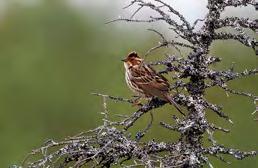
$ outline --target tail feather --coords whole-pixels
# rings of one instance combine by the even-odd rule
[[[182,111],[179,106],[168,93],[167,95],[165,95],[166,100],[171,104],[174,105],[174,106],[184,117],[185,115]]]

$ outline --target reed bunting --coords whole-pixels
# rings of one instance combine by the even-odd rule
[[[126,58],[122,60],[124,62],[125,72],[125,79],[128,86],[137,96],[141,97],[145,97],[149,98],[156,97],[169,103],[175,106],[175,107],[180,113],[184,115],[184,113],[182,112],[177,104],[170,95],[169,92],[169,88],[170,86],[167,79],[163,76],[162,75],[157,73],[152,67],[146,64],[142,58],[140,58],[136,52],[131,52]]]

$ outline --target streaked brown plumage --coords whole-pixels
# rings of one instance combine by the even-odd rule
[[[163,76],[157,73],[156,72],[152,67],[144,63],[144,60],[138,56],[136,52],[132,52],[123,60],[125,69],[125,76],[126,82],[129,88],[135,93],[139,96],[144,97],[157,97],[170,103],[174,105],[179,112],[184,115],[178,106],[174,101],[169,94],[169,84],[167,79]]]

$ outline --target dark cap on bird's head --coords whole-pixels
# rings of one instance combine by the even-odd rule
[[[129,61],[129,60],[137,58],[140,59],[140,58],[136,52],[134,51],[132,52],[130,52],[126,58],[122,60],[124,62]]]

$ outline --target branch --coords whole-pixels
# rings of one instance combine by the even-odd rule
[[[252,98],[250,99],[254,100],[258,97],[254,95],[253,94],[239,91],[234,90],[229,88],[224,85],[223,85],[219,87],[221,87],[221,88],[225,90],[225,91],[230,93],[233,94],[247,97]]]
[[[164,2],[160,0],[154,0],[162,4],[167,7],[170,11],[172,13],[179,17],[182,22],[183,22],[186,27],[187,27],[188,31],[191,31],[191,27],[189,22],[185,19],[186,18],[171,6]]]
[[[207,108],[211,110],[221,117],[225,119],[232,124],[233,124],[233,121],[225,114],[221,111],[222,108],[208,102],[204,100],[203,103],[203,105]]]
[[[205,84],[205,88],[209,88],[215,86],[222,86],[226,83],[230,81],[246,77],[258,74],[258,70],[255,68],[256,69],[251,69],[240,72],[233,72],[232,69],[225,71],[216,71],[210,70],[208,74],[208,77],[213,80],[212,82],[208,83]]]
[[[233,27],[241,26],[241,27],[250,29],[254,31],[257,29],[257,22],[256,20],[252,20],[248,18],[229,17],[228,17],[224,19],[220,19],[215,22],[214,25],[216,29],[223,28],[228,26]]]
[[[250,47],[255,48],[255,44],[256,40],[255,39],[245,35],[239,34],[238,34],[222,33],[224,32],[220,33],[215,33],[214,36],[214,40],[235,40],[239,42],[248,47]]]
[[[250,5],[254,6],[255,4],[255,0],[224,0],[223,7],[233,6],[234,7],[245,6]],[[217,2],[220,0],[216,0]]]
[[[243,152],[239,150],[235,149],[227,148],[221,145],[216,145],[218,146],[213,146],[205,149],[205,153],[212,155],[222,154],[226,154],[231,155],[237,159],[241,160],[247,157],[251,156],[255,156],[257,155],[257,151],[245,152]]]
[[[108,98],[117,102],[119,101],[122,102],[126,102],[132,104],[134,103],[134,100],[122,98],[123,97],[117,97],[104,94],[98,93],[92,93],[92,95],[94,95]]]
[[[165,39],[164,35],[157,31],[158,30],[151,29],[147,29],[150,31],[154,32],[159,35],[162,41],[163,42],[159,42],[159,45],[153,47],[146,52],[145,56],[149,54],[155,50],[160,49],[158,48],[169,47],[170,45],[172,46],[180,53],[181,53],[180,49],[177,47],[183,47],[193,49],[195,49],[195,47],[191,45],[186,44],[181,42],[179,42],[172,40],[169,41]]]
[[[130,117],[122,122],[122,125],[124,125],[124,129],[126,130],[130,128],[141,116],[153,109],[158,108],[162,106],[167,103],[164,101],[162,101],[158,99],[152,99],[149,103],[144,105],[138,110]]]

